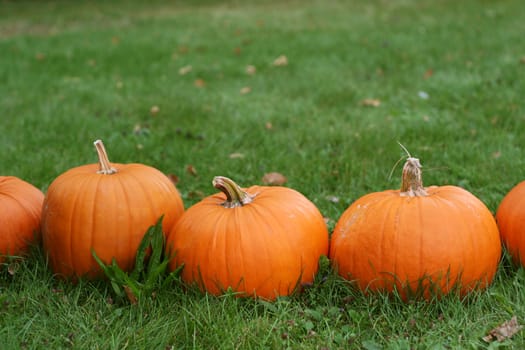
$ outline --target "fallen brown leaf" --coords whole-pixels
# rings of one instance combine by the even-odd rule
[[[363,100],[362,100],[360,104],[363,106],[370,107],[379,107],[381,103],[379,99],[376,99],[368,98]]]
[[[205,87],[206,84],[204,80],[202,79],[196,79],[194,83],[195,86],[199,88]]]
[[[185,75],[192,71],[192,66],[190,65],[186,65],[188,66],[181,67],[179,70],[179,75]]]
[[[432,76],[434,73],[432,69],[429,69],[425,71],[424,76],[423,74],[424,79],[428,79],[428,78],[432,77]]]
[[[231,153],[229,156],[229,158],[233,159],[244,158],[244,154],[242,153]]]
[[[247,65],[249,66],[246,66],[245,70],[246,74],[250,75],[254,75],[256,72],[256,67],[252,65]]]
[[[173,174],[168,174],[167,176],[170,181],[176,186],[179,183],[180,179],[177,175]]]
[[[285,55],[281,55],[274,60],[273,65],[276,66],[284,66],[288,65],[288,60],[286,56]]]
[[[243,95],[247,94],[251,92],[251,87],[246,86],[246,87],[241,88],[240,93],[242,95]]]
[[[262,183],[266,185],[270,185],[279,186],[284,184],[287,182],[287,178],[283,175],[277,172],[272,172],[264,175],[262,179]]]
[[[482,338],[485,342],[489,343],[495,341],[503,341],[510,338],[522,329],[523,326],[519,325],[518,321],[516,316],[513,316],[510,320],[506,321],[497,327],[491,330],[488,335]]]
[[[150,114],[153,116],[157,115],[159,113],[160,109],[158,106],[155,105],[150,108]]]
[[[193,176],[197,176],[197,172],[196,168],[193,165],[189,164],[191,165],[187,165],[186,170],[189,174]]]
[[[271,122],[267,122],[265,123],[265,127],[267,130],[271,130],[273,128],[273,124]]]
[[[129,286],[125,285],[123,287],[127,297],[131,305],[136,305],[138,301],[137,298]]]

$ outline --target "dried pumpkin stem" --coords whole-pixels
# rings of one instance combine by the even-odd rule
[[[215,176],[212,182],[213,186],[218,189],[226,195],[227,199],[222,205],[227,208],[232,208],[242,206],[252,202],[254,196],[241,189],[234,181],[226,177],[220,176]]]
[[[100,167],[99,171],[96,173],[108,175],[116,173],[117,171],[116,169],[112,167],[110,163],[104,146],[102,141],[97,139],[94,143],[96,149],[98,154],[99,161]]]
[[[404,165],[402,175],[402,183],[400,192],[401,196],[415,197],[420,196],[427,196],[428,194],[423,185],[422,178],[422,167],[418,158],[409,157]]]

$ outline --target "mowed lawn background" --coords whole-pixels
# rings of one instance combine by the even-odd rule
[[[217,192],[210,184],[214,175],[230,176],[243,186],[261,184],[264,173],[278,172],[287,177],[286,186],[297,189],[316,204],[327,220],[330,231],[349,204],[366,193],[400,187],[400,166],[395,163],[405,155],[398,141],[423,163],[425,185],[457,184],[482,199],[493,213],[506,192],[525,178],[525,7],[522,0],[488,1],[149,1],[0,1],[0,174],[20,177],[45,191],[55,177],[73,167],[97,161],[92,141],[102,138],[112,162],[149,164],[176,178],[187,209],[203,197]],[[525,335],[519,331],[514,337],[490,344],[481,339],[495,327],[514,316],[525,323],[525,273],[505,256],[492,287],[462,300],[452,296],[433,303],[415,301],[408,303],[382,295],[364,296],[339,279],[325,263],[315,284],[303,293],[271,303],[227,296],[212,297],[176,283],[135,305],[116,299],[106,282],[82,282],[76,285],[55,279],[47,267],[44,254],[37,246],[30,258],[13,268],[0,270],[0,349],[62,348],[109,349],[281,349],[378,349],[525,348]]]

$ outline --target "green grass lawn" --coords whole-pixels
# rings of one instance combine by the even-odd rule
[[[16,175],[45,191],[53,179],[72,167],[97,161],[93,141],[103,139],[112,162],[148,164],[179,178],[178,186],[187,208],[215,191],[210,182],[215,175],[229,176],[243,186],[261,183],[263,174],[275,171],[287,176],[287,185],[311,199],[328,219],[330,231],[349,204],[367,193],[400,187],[400,165],[390,174],[395,163],[404,155],[398,141],[423,163],[425,185],[459,185],[476,195],[494,212],[506,192],[525,178],[525,43],[525,7],[522,0],[488,1],[211,1],[140,2],[136,1],[5,1],[0,1],[0,175]],[[116,299],[106,282],[82,282],[75,286],[54,278],[39,247],[30,258],[23,262],[14,273],[0,270],[0,349],[82,348],[91,349],[348,349],[430,349],[525,348],[525,331],[500,343],[487,344],[481,339],[493,328],[514,316],[525,323],[525,271],[512,266],[505,255],[492,287],[462,300],[452,296],[435,303],[416,301],[408,303],[382,295],[363,296],[324,267],[317,282],[304,293],[270,303],[226,296],[213,297],[176,283],[133,306]],[[273,64],[281,54],[286,56],[288,65]],[[151,107],[158,106],[160,112],[151,114]]]

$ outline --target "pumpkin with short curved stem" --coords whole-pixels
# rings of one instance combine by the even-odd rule
[[[23,256],[28,254],[31,245],[38,243],[40,239],[40,228],[42,205],[44,198],[44,194],[37,188],[31,184],[14,176],[0,176],[0,263],[4,262],[7,256]]]
[[[60,276],[75,279],[80,276],[90,279],[104,276],[102,271],[92,254],[94,253],[107,265],[114,259],[122,270],[129,271],[133,268],[138,247],[147,229],[163,215],[163,231],[167,233],[184,212],[182,199],[173,183],[159,170],[143,164],[126,164],[110,163],[102,142],[98,139],[95,143],[99,158],[99,164],[89,164],[70,169],[56,178],[49,187],[43,204],[42,224],[43,245],[53,271]]]
[[[525,181],[519,183],[508,192],[501,201],[496,213],[496,218],[502,240],[507,250],[515,263],[525,266]]]
[[[277,186],[253,186],[243,190],[229,178],[219,176],[214,178],[213,185],[222,192],[208,197],[188,209],[170,233],[167,240],[167,253],[173,256],[170,265],[171,271],[184,264],[181,276],[184,281],[190,284],[197,284],[200,288],[212,294],[219,295],[230,289],[242,296],[249,296],[272,300],[280,296],[288,295],[302,286],[312,282],[317,271],[319,258],[328,253],[328,231],[323,218],[316,206],[299,192],[289,188]]]
[[[368,194],[355,201],[342,215],[336,224],[331,240],[329,257],[340,275],[355,282],[362,291],[398,291],[402,299],[406,300],[412,297],[423,297],[427,299],[438,297],[453,291],[463,295],[474,289],[487,287],[495,276],[501,253],[501,244],[497,226],[492,214],[480,200],[464,189],[454,186],[437,186],[423,187],[420,161],[416,158],[409,157],[404,165],[401,190],[390,190]]]

